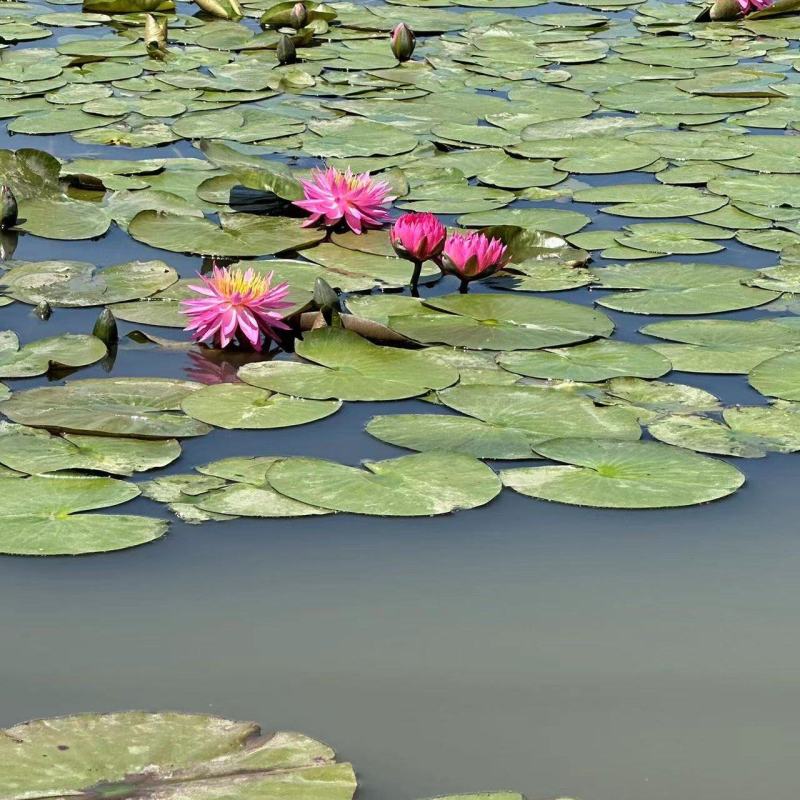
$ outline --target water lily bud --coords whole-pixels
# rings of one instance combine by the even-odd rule
[[[277,46],[277,57],[278,61],[281,65],[285,65],[293,63],[296,61],[296,50],[294,42],[291,36],[286,35],[282,35]]]
[[[339,297],[335,290],[323,279],[318,277],[315,281],[313,295],[313,300],[316,306],[322,310],[340,308]]]
[[[206,13],[217,18],[234,21],[238,21],[244,17],[244,12],[238,0],[195,0],[196,4]]]
[[[712,21],[731,21],[739,18],[742,14],[742,8],[738,0],[715,0],[709,11],[710,17]]]
[[[18,219],[18,206],[15,196],[9,187],[4,183],[0,189],[0,230],[6,230],[15,226]]]
[[[12,258],[16,250],[18,243],[19,235],[17,230],[12,229],[7,231],[0,230],[0,261],[5,261]]]
[[[116,321],[114,316],[108,308],[104,308],[98,317],[92,330],[92,334],[105,343],[108,348],[112,347],[118,342],[118,331]]]
[[[392,52],[399,62],[403,62],[408,61],[411,57],[415,48],[416,40],[414,33],[409,26],[404,23],[400,23],[392,30],[391,37],[391,46]]]
[[[290,14],[290,20],[289,24],[296,30],[304,28],[308,21],[308,12],[303,2],[297,2],[292,8]]]
[[[159,19],[148,13],[145,18],[144,35],[144,42],[149,52],[153,55],[153,51],[163,54],[166,50],[167,34],[167,22],[166,18]]]
[[[33,313],[40,319],[44,321],[48,320],[52,314],[52,306],[45,300],[41,300],[35,307]]]

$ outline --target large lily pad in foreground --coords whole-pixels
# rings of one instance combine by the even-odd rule
[[[220,213],[220,227],[204,218],[153,211],[141,211],[129,224],[128,231],[132,237],[149,245],[171,251],[233,257],[258,257],[308,247],[324,238],[324,231],[301,227],[301,220],[282,217],[268,217],[243,213]]]
[[[483,459],[527,459],[536,457],[531,444],[531,436],[527,431],[496,425],[469,417],[439,414],[393,414],[373,417],[366,426],[367,432],[378,439],[400,447],[423,452],[434,451],[444,451],[464,454]]]
[[[449,513],[456,510],[473,508],[486,504],[500,492],[501,484],[494,472],[479,461],[466,455],[451,453],[421,453],[378,462],[365,462],[362,468],[311,458],[290,458],[276,464],[267,474],[268,482],[280,493],[305,503],[337,511],[382,516],[425,516]]]
[[[142,795],[171,800],[245,800],[255,798],[266,800],[298,796],[323,800],[351,800],[357,785],[351,764],[335,762],[335,753],[324,744],[298,733],[278,732],[264,736],[256,723],[233,721],[211,716],[169,712],[153,713],[135,711],[104,714],[88,714],[31,721],[0,732],[0,798],[15,800],[46,795],[59,796],[91,794],[98,786],[120,798]]]
[[[789,453],[800,450],[800,411],[793,403],[780,405],[728,408],[723,413],[724,423],[703,417],[677,415],[659,420],[649,426],[650,433],[661,441],[700,452],[754,458],[763,457],[769,452]]]
[[[0,463],[19,472],[33,474],[53,472],[64,470],[88,470],[119,475],[129,475],[136,472],[165,466],[179,457],[181,452],[180,445],[174,439],[160,440],[149,440],[73,434],[52,435],[45,430],[0,422]]]
[[[319,400],[334,399],[360,401],[401,399],[421,395],[432,389],[441,389],[458,381],[458,371],[444,364],[433,362],[422,354],[412,351],[375,345],[351,331],[330,327],[311,331],[296,346],[296,353],[314,364],[285,361],[260,362],[246,365],[239,370],[239,377],[247,383],[282,394]]]
[[[253,386],[240,383],[221,383],[204,388],[187,396],[182,403],[182,410],[193,418],[218,427],[230,429],[259,429],[278,428],[306,424],[333,414],[341,408],[341,402],[312,400],[278,394]]]
[[[601,439],[637,440],[641,434],[641,429],[633,416],[623,409],[598,407],[587,397],[561,392],[551,388],[532,386],[465,385],[461,384],[438,393],[439,400],[451,408],[497,427],[526,432],[535,449],[539,450],[538,444],[551,439],[580,436],[590,436]]]
[[[69,382],[62,386],[37,388],[17,393],[0,405],[0,412],[13,421],[25,425],[75,432],[86,432],[150,438],[176,438],[202,435],[210,431],[210,427],[179,412],[181,402],[189,394],[202,388],[202,384],[185,381],[156,378],[110,378],[106,379],[91,379]]]
[[[749,308],[765,304],[779,297],[779,293],[743,285],[752,275],[752,271],[744,268],[695,263],[662,262],[651,264],[629,264],[594,270],[602,288],[633,290],[602,297],[597,302],[601,305],[615,310],[639,314],[686,315],[717,313]]]
[[[121,504],[139,495],[139,489],[130,483],[109,478],[37,476],[25,478],[0,479],[0,553],[15,555],[74,555],[123,549],[143,544],[158,538],[166,532],[167,523],[162,520],[130,515],[82,514],[78,513]],[[11,775],[24,776],[19,770],[18,755],[10,760],[4,751],[8,741],[0,736],[0,797],[24,797],[25,793],[12,791],[25,784],[11,783]],[[31,764],[37,763],[41,771],[43,763],[26,761],[29,780],[35,779],[37,772]],[[52,790],[56,784],[48,784]]]
[[[515,373],[531,377],[592,382],[606,380],[613,377],[630,376],[645,378],[657,378],[671,370],[670,361],[651,348],[644,345],[606,340],[599,340],[572,347],[535,351],[519,351],[500,355],[497,362],[504,368]]]
[[[749,374],[750,385],[762,394],[787,400],[800,401],[800,352],[795,351],[781,354],[758,364]]]
[[[101,340],[91,335],[76,335],[66,334],[34,341],[20,348],[18,339],[15,333],[10,331],[0,331],[0,377],[9,378],[19,378],[43,375],[53,366],[72,368],[82,367],[94,363],[106,355],[106,347]]]
[[[146,297],[166,288],[178,280],[177,272],[161,261],[129,262],[100,269],[89,263],[69,261],[44,261],[40,262],[9,262],[10,269],[0,279],[7,295],[22,302],[36,304],[44,300],[53,306],[76,307],[103,305]]]
[[[744,482],[744,476],[735,468],[724,462],[657,442],[614,442],[585,439],[563,439],[549,442],[537,448],[541,455],[565,465],[523,468],[503,471],[501,475],[504,485],[530,497],[576,505],[604,508],[661,508],[694,505],[722,498],[736,491]]]
[[[611,334],[614,326],[610,319],[602,313],[577,305],[560,301],[521,296],[487,294],[457,295],[432,298],[425,301],[425,307],[445,313],[436,314],[424,313],[390,316],[388,321],[391,328],[411,339],[426,343],[437,343],[474,349],[505,350],[535,349],[562,345]]]

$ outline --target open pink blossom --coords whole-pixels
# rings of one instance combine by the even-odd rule
[[[772,0],[737,0],[743,14],[747,14],[755,11],[762,10],[768,7],[772,4]]]
[[[437,257],[442,253],[447,235],[446,228],[433,213],[424,213],[408,213],[403,215],[396,220],[390,232],[390,239],[395,252],[403,258],[420,263]]]
[[[330,167],[325,170],[313,170],[311,180],[301,181],[305,196],[304,200],[294,202],[295,205],[309,212],[311,216],[303,225],[308,226],[321,223],[330,228],[343,220],[351,230],[357,234],[361,234],[365,228],[379,227],[389,218],[385,206],[395,198],[390,196],[388,183],[373,180],[368,173],[354,175],[349,167],[344,173]]]
[[[507,247],[497,238],[490,238],[477,231],[464,234],[453,234],[447,238],[442,257],[442,271],[455,275],[461,279],[463,291],[468,281],[487,277],[508,263]]]
[[[256,273],[252,268],[245,271],[214,266],[211,277],[200,275],[202,284],[189,285],[190,289],[199,294],[200,298],[182,301],[181,309],[188,319],[187,331],[192,331],[193,338],[198,341],[212,340],[224,349],[235,337],[241,342],[247,341],[257,351],[261,349],[261,334],[273,339],[278,339],[277,331],[290,328],[282,319],[280,311],[292,305],[285,299],[290,288],[286,282],[272,287],[273,273],[266,275]]]

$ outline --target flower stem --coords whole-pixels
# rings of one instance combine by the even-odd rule
[[[421,275],[422,267],[423,262],[419,261],[414,261],[414,268],[412,276],[411,283],[412,288],[416,288],[418,284]]]
[[[468,292],[468,288],[469,282],[467,279],[462,279],[460,284],[459,291],[460,293],[465,294]]]

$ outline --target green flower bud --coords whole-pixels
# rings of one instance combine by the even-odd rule
[[[15,196],[9,187],[4,183],[0,189],[0,230],[6,230],[15,226],[18,220],[18,206]]]
[[[144,35],[144,42],[149,53],[155,57],[166,52],[167,32],[167,22],[166,18],[159,19],[148,13],[145,18]]]
[[[118,331],[116,321],[114,316],[108,308],[104,308],[98,317],[93,327],[92,334],[103,342],[110,348],[114,346],[118,340]]]
[[[742,16],[742,10],[738,0],[715,0],[709,11],[711,21],[731,21],[737,19]]]
[[[35,316],[44,321],[48,320],[52,314],[52,308],[49,302],[45,300],[42,300],[35,306],[34,311]]]
[[[238,21],[244,17],[244,13],[238,1],[239,0],[194,0],[203,11],[212,16],[222,19],[234,21]]]
[[[313,300],[319,310],[340,309],[340,304],[339,297],[335,290],[323,279],[318,277],[314,283]]]
[[[294,63],[297,59],[296,48],[292,37],[288,35],[282,35],[278,43],[276,52],[279,64],[285,65]]]
[[[416,40],[414,33],[409,26],[404,23],[399,23],[393,30],[391,34],[391,48],[392,52],[399,62],[403,62],[408,61],[411,57],[415,48]]]

